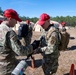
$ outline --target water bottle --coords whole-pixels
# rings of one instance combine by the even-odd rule
[[[27,64],[25,60],[21,60],[14,70],[12,71],[12,75],[23,75],[24,70],[27,68]]]

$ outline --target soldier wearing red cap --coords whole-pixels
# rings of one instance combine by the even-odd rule
[[[31,43],[32,34],[33,34],[32,30],[32,26],[31,25],[30,20],[26,20],[26,23],[20,23],[20,25],[18,29],[18,35],[20,40],[23,46],[24,45],[25,46]]]
[[[58,36],[59,38],[59,33],[58,29],[54,27],[54,26],[50,24],[50,16],[48,14],[45,13],[41,14],[41,15],[38,22],[39,25],[43,27],[42,28],[46,31],[43,32],[41,37],[40,38],[41,41],[40,48],[36,49],[36,51],[41,52],[42,52],[43,58],[43,62],[42,67],[44,71],[45,75],[52,75],[56,73],[58,66],[58,62],[59,52],[58,47],[59,43],[59,39]]]
[[[32,29],[33,31],[32,26],[30,20],[26,20],[26,24],[28,25],[28,35],[25,37],[24,37],[27,44],[30,44],[31,42],[31,40],[33,33]]]
[[[26,24],[31,25],[30,20],[26,20]]]
[[[69,43],[69,39],[70,35],[67,31],[65,27],[66,23],[64,22],[61,23],[62,27],[60,30],[61,36],[61,47],[60,45],[59,50],[63,50],[63,51],[67,50],[68,45]]]
[[[21,22],[21,20],[18,15],[16,11],[12,9],[8,9],[4,11],[4,14],[5,20],[1,23],[0,28],[0,75],[11,75],[11,73],[15,67],[17,62],[16,57],[15,59],[15,54],[20,55],[28,55],[32,53],[34,49],[36,49],[39,45],[39,43],[37,42],[32,42],[34,43],[27,45],[29,46],[22,46],[22,45],[19,40],[17,34],[10,28],[13,27],[14,27],[17,22],[17,21]],[[26,63],[26,69],[28,65]]]

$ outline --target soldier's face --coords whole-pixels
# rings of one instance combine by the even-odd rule
[[[14,27],[16,24],[17,22],[18,21],[12,18],[10,21],[10,27]]]
[[[44,29],[47,29],[49,26],[48,20],[47,22],[46,20],[43,26],[42,24],[42,28]]]

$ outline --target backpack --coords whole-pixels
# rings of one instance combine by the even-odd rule
[[[28,34],[28,32],[29,28],[27,24],[21,24],[18,29],[18,36],[22,37],[26,37]]]
[[[59,50],[66,50],[68,45],[69,41],[70,34],[66,32],[60,32],[61,40],[60,38]]]
[[[62,32],[58,30],[55,30],[54,27],[51,31],[50,29],[49,32],[47,34],[46,39],[48,39],[51,35],[49,34],[53,34],[51,33],[56,32],[58,35],[58,49],[61,50],[66,50],[68,45],[69,41],[70,34],[65,31],[62,31]]]

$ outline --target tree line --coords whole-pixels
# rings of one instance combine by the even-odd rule
[[[51,21],[52,20],[56,21],[60,23],[62,22],[65,22],[67,26],[76,26],[76,16],[65,16],[67,17],[61,16],[57,16],[55,17],[51,17]],[[20,16],[20,18],[24,21],[28,19],[33,22],[36,23],[37,22],[39,18],[35,17],[32,18],[24,16]],[[0,15],[3,15],[3,11],[0,6]]]

